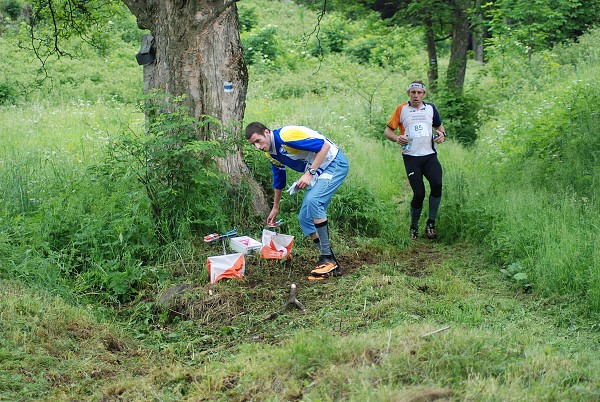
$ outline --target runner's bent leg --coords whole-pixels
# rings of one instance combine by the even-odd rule
[[[329,261],[330,263],[319,265],[311,273],[319,275],[331,273],[335,268],[337,275],[341,274],[330,244],[326,211],[333,195],[344,181],[348,173],[348,163],[346,157],[340,150],[337,156],[318,178],[313,186],[307,190],[303,204],[306,204],[307,213],[313,220],[318,235],[321,255],[320,261]]]
[[[442,167],[435,153],[426,163],[423,169],[424,176],[428,181],[430,186],[429,209],[428,217],[430,221],[435,221],[441,200],[442,194]]]
[[[423,202],[425,197],[425,187],[423,181],[423,176],[421,168],[422,157],[403,156],[405,157],[403,158],[407,176],[410,185],[413,192],[413,197],[410,204],[410,208],[411,228],[417,228],[419,220],[421,215]]]

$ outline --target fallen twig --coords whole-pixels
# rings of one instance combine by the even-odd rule
[[[437,330],[427,333],[423,335],[422,334],[422,338],[425,338],[430,336],[447,330],[450,329],[450,326],[446,326]]]

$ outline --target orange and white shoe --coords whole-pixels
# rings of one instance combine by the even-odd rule
[[[317,266],[311,271],[311,275],[316,276],[326,276],[324,277],[333,276],[341,276],[341,269],[335,260],[321,257],[317,263]]]
[[[321,281],[327,279],[327,276],[321,275],[312,275],[312,274],[306,277],[310,281]]]

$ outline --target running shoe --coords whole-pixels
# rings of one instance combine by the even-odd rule
[[[428,221],[426,224],[426,235],[428,239],[435,239],[437,236],[437,232],[435,226],[435,222],[433,221]]]
[[[410,239],[414,240],[417,239],[418,239],[418,228],[412,227],[410,227]]]
[[[311,275],[318,276],[331,276],[329,275],[337,276],[341,276],[341,269],[338,265],[335,260],[325,257],[321,256],[318,261],[315,268],[311,271]]]

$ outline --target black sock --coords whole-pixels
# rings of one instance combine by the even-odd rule
[[[314,244],[320,251],[320,240],[319,238],[314,238],[316,239],[313,239]]]

